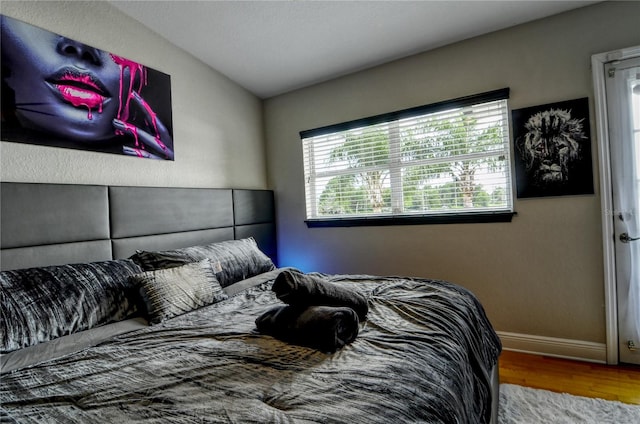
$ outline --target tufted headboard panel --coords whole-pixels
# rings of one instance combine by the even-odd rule
[[[233,239],[253,237],[261,248],[277,265],[277,257],[273,192],[268,190],[140,187],[2,182],[0,188],[0,269],[4,270],[69,263],[88,262],[130,257],[136,249],[163,250]]]

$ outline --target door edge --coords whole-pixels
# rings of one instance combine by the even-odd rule
[[[592,55],[591,60],[594,91],[594,109],[596,121],[596,134],[598,142],[600,191],[601,197],[601,220],[603,240],[604,280],[605,304],[606,358],[608,364],[614,365],[619,363],[619,356],[617,296],[617,287],[615,263],[615,246],[613,222],[614,209],[611,188],[612,181],[611,172],[609,135],[608,131],[607,104],[605,85],[605,65],[611,61],[640,57],[640,46],[635,46]]]

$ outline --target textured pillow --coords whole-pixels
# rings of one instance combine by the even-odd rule
[[[0,272],[0,285],[1,291],[0,304],[1,310],[0,331],[2,342],[0,349],[4,353],[36,344],[114,321],[119,321],[128,317],[137,311],[137,287],[129,282],[129,277],[143,270],[131,260],[109,261],[23,269]]]
[[[202,261],[188,264],[177,267],[144,272],[131,277],[132,282],[140,285],[140,290],[147,309],[148,318],[151,324],[158,324],[165,320],[207,305],[218,302],[227,298],[214,274],[209,258]]]
[[[230,240],[206,245],[189,247],[167,251],[145,251],[139,250],[131,258],[139,264],[146,271],[175,267],[209,258],[222,287],[226,287],[236,282],[275,269],[274,265],[270,258],[260,251],[253,237],[239,240]]]

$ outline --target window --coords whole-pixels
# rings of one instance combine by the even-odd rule
[[[307,222],[308,226],[374,225],[434,222],[469,222],[510,221],[513,214],[507,101],[509,88],[357,120],[301,132],[304,160]]]

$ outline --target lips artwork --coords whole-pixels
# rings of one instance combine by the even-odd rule
[[[4,15],[0,15],[2,65],[2,140],[7,141],[86,150],[155,159],[174,160],[171,102],[171,83],[169,75],[116,54],[107,52]]]
[[[102,108],[105,98],[102,91],[89,75],[81,75],[77,76],[73,75],[69,72],[61,77],[54,85],[54,86],[60,93],[64,99],[76,107],[82,106],[88,108],[87,120],[93,120],[92,109],[97,109],[98,113],[102,113]]]

